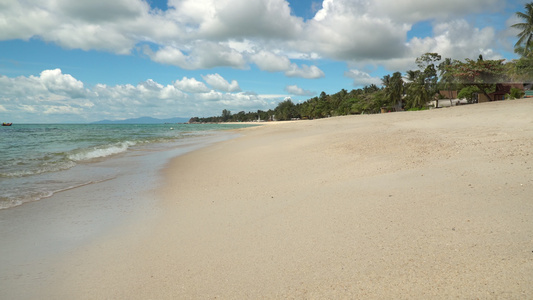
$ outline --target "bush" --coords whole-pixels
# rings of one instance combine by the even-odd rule
[[[505,97],[505,99],[516,99],[521,98],[523,97],[525,93],[520,89],[512,87],[510,91],[510,94],[506,94]]]

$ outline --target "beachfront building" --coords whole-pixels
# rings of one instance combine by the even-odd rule
[[[453,106],[461,104],[466,104],[469,102],[465,99],[462,99],[462,100],[458,98],[459,91],[457,90],[440,90],[438,94],[434,98],[438,98],[438,106],[441,107],[446,107]],[[436,107],[437,107],[437,100],[435,100],[430,103],[431,106]]]
[[[496,84],[496,91],[487,95],[490,97],[488,99],[486,95],[479,93],[478,96],[478,103],[493,101],[505,100],[505,96],[511,93],[511,89],[514,88],[524,91],[527,89],[528,85],[527,83],[500,83]]]

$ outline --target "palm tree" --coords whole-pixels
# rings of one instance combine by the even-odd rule
[[[384,90],[387,101],[390,106],[394,108],[398,105],[401,107],[402,96],[404,91],[404,87],[401,72],[395,72],[392,76],[386,75],[381,79],[383,84],[385,88]]]
[[[408,106],[411,108],[423,108],[427,103],[430,99],[430,94],[427,87],[426,80],[427,82],[426,74],[418,70],[414,71],[412,70],[408,70],[406,80],[408,81],[407,88],[407,94]]]
[[[399,72],[395,72],[391,78],[390,80],[391,86],[391,101],[393,106],[399,105],[400,109],[402,106],[402,98],[404,91],[404,84],[401,73]]]
[[[381,79],[384,89],[385,95],[387,99],[387,102],[391,103],[391,77],[390,75],[386,75]]]
[[[523,23],[518,23],[511,26],[512,27],[522,31],[517,35],[519,39],[515,45],[515,49],[519,49],[523,49],[522,55],[526,56],[530,55],[533,47],[533,2],[529,2],[525,6],[526,13],[520,12],[516,12],[516,16],[524,21]],[[521,48],[522,43],[524,46]]]

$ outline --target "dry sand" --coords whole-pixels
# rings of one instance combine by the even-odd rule
[[[157,217],[130,223],[67,257],[57,268],[54,283],[44,294],[52,298],[79,299],[208,299],[307,298],[311,299],[424,298],[533,298],[533,100],[517,100],[455,107],[429,111],[341,117],[321,120],[293,122],[241,130],[243,136],[178,157],[165,169],[166,187],[161,190]]]

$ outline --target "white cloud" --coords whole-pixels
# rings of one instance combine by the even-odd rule
[[[193,93],[202,93],[209,92],[209,88],[203,83],[198,81],[194,78],[190,78],[184,77],[183,78],[182,80],[177,80],[174,82],[174,86],[179,89],[186,92]]]
[[[26,40],[34,36],[43,34],[57,27],[56,17],[49,7],[50,2],[43,1],[42,5],[35,5],[36,3],[16,1],[4,1],[0,6],[0,21],[0,40],[19,39],[24,39]]]
[[[207,101],[218,101],[222,99],[223,93],[213,90],[210,91],[205,93],[200,93],[196,95],[197,99]]]
[[[142,82],[138,84],[138,88],[141,92],[145,92],[160,91],[163,87],[164,86],[160,84],[152,80],[153,79],[149,79],[144,82]]]
[[[21,104],[19,107],[24,111],[31,113],[34,113],[38,111],[35,107],[31,105]]]
[[[304,52],[310,52],[314,51],[324,56],[342,60],[368,59],[403,56],[405,49],[404,43],[409,26],[401,22],[397,22],[386,16],[377,15],[372,13],[373,6],[372,2],[360,0],[324,0],[323,8],[316,13],[315,17],[306,24],[304,40],[294,41],[291,46]]]
[[[446,22],[435,22],[433,25],[433,35],[422,38],[414,37],[405,43],[405,51],[404,55],[396,58],[391,57],[380,59],[369,59],[350,64],[359,67],[363,67],[365,62],[375,65],[384,65],[388,70],[395,71],[403,71],[417,68],[415,61],[416,58],[428,52],[435,52],[439,54],[444,58],[450,58],[462,60],[466,58],[476,59],[481,54],[487,59],[501,59],[501,55],[494,50],[498,37],[494,28],[490,27],[479,28],[475,27],[464,19],[456,19]]]
[[[82,109],[78,107],[72,107],[68,105],[58,106],[55,105],[51,106],[44,106],[44,109],[43,113],[46,114],[80,114],[82,113]]]
[[[0,5],[0,40],[38,38],[70,49],[97,50],[129,55],[138,44],[151,43],[154,51],[145,49],[145,53],[155,62],[177,66],[186,70],[225,67],[245,69],[249,63],[254,63],[262,70],[273,72],[286,72],[287,76],[314,78],[323,76],[317,67],[297,67],[289,60],[294,58],[311,60],[323,58],[346,61],[352,63],[385,63],[389,67],[399,65],[405,60],[414,60],[419,52],[416,47],[439,50],[452,54],[464,55],[466,47],[462,43],[466,34],[451,29],[447,35],[438,27],[445,23],[450,28],[459,28],[463,17],[472,13],[493,12],[504,9],[505,0],[452,0],[448,1],[432,0],[324,0],[321,7],[313,18],[305,21],[291,13],[289,3],[285,0],[168,0],[168,11],[153,10],[144,0],[105,0],[83,1],[55,0],[27,0],[23,1],[3,1]],[[490,53],[498,36],[493,28],[476,28],[470,25],[467,31],[474,39],[471,48]],[[407,34],[418,21],[431,21],[436,24],[434,36],[420,39],[407,40]]]
[[[28,39],[32,37],[38,37],[46,41],[53,42],[63,47],[72,49],[77,48],[85,50],[100,50],[109,51],[121,54],[128,54],[138,41],[139,35],[132,24],[143,23],[146,28],[151,22],[158,17],[148,13],[148,7],[145,2],[138,0],[105,1],[101,0],[91,1],[39,0],[29,0],[27,1],[10,1],[4,4],[0,12],[0,36],[0,40],[15,39]]]
[[[294,63],[290,65],[290,69],[285,72],[285,75],[289,77],[300,77],[310,79],[314,79],[321,78],[325,76],[324,72],[317,67],[313,65],[309,66],[304,64],[300,67]]]
[[[187,59],[185,55],[181,51],[177,49],[172,47],[167,46],[160,49],[155,53],[147,47],[144,48],[144,52],[154,61],[163,64],[173,65],[187,69],[188,68],[187,63]]]
[[[69,74],[63,74],[60,69],[42,71],[40,76],[31,76],[9,77],[0,75],[0,118],[8,119],[17,122],[17,120],[31,120],[31,122],[57,122],[60,116],[61,121],[82,122],[96,121],[104,118],[111,119],[121,119],[142,116],[150,116],[164,118],[180,116],[184,117],[217,115],[225,108],[233,111],[248,110],[253,111],[258,109],[267,110],[275,106],[283,97],[276,95],[260,95],[250,92],[242,93],[236,80],[229,82],[217,73],[203,76],[207,83],[217,90],[207,90],[206,85],[194,78],[185,77],[170,84],[163,84],[150,79],[136,85],[128,84],[110,86],[105,84],[97,84],[90,88],[84,88],[84,97],[70,98],[66,96],[73,91],[78,91],[85,85]]]
[[[506,20],[505,25],[505,29],[499,33],[498,38],[498,43],[502,45],[505,50],[510,52],[514,52],[514,47],[517,41],[517,36],[521,30],[511,27],[511,26],[518,23],[524,22],[521,20],[514,14]]]
[[[56,0],[54,4],[55,8],[71,18],[83,20],[89,22],[116,22],[117,20],[130,19],[139,17],[149,9],[147,2],[136,0],[112,0],[114,1],[104,0],[78,1],[64,0]]]
[[[301,88],[296,85],[289,85],[287,86],[286,86],[285,90],[291,94],[295,95],[306,96],[312,96],[316,94],[317,93],[307,90]]]
[[[251,61],[255,63],[261,70],[271,72],[284,72],[287,77],[300,77],[309,79],[313,79],[320,78],[325,76],[324,72],[317,67],[313,65],[309,66],[304,64],[300,67],[296,64],[291,62],[286,56],[278,55],[268,51],[261,51],[252,55],[251,56]]]
[[[223,66],[227,66],[237,68],[244,68],[246,65],[244,58],[240,53],[224,45],[210,42],[198,42],[188,55],[184,54],[181,50],[173,47],[167,46],[160,49],[154,53],[152,50],[146,47],[144,49],[144,53],[148,55],[154,61],[159,63],[173,65],[186,69],[205,69]]]
[[[227,66],[237,68],[245,68],[246,62],[242,54],[227,46],[220,43],[210,42],[195,42],[190,56],[193,63],[192,64],[194,68],[212,68],[222,66]]]
[[[253,62],[262,70],[270,72],[276,72],[285,71],[291,68],[291,64],[290,60],[286,57],[277,55],[271,52],[265,51],[261,51],[256,53],[251,56],[251,61]]]
[[[62,101],[67,100],[72,101],[76,101],[76,99],[85,97],[88,93],[82,82],[77,80],[69,74],[63,74],[59,68],[52,70],[45,70],[41,72],[39,76],[35,76],[11,78],[4,76],[0,76],[0,99],[9,102],[18,100],[25,97],[30,97],[34,100],[45,101]]]
[[[205,0],[184,0],[182,1],[171,1],[179,7],[175,7],[182,14],[186,14],[187,19],[192,20],[197,22],[199,26],[198,34],[201,36],[215,39],[232,38],[256,37],[265,38],[280,38],[284,39],[293,38],[299,34],[302,26],[302,20],[291,15],[288,2],[284,0],[229,0],[225,1]],[[192,14],[182,9],[187,7],[194,7]],[[203,9],[197,8],[203,5]]]
[[[504,8],[506,2],[502,0],[475,0],[468,2],[460,0],[453,0],[445,2],[434,0],[415,0],[411,1],[381,0],[372,1],[360,0],[325,0],[313,19],[309,20],[306,24],[303,38],[289,43],[291,47],[305,53],[317,52],[320,56],[357,63],[384,64],[388,67],[406,65],[402,61],[408,60],[412,61],[423,52],[413,46],[417,41],[407,41],[407,34],[416,22],[429,20],[441,24],[460,22],[465,15],[487,11],[493,12]],[[484,50],[488,48],[484,40],[495,30],[489,27],[474,29],[467,32],[476,35],[471,46]],[[457,44],[452,40],[444,51],[452,53],[464,53],[463,45]],[[437,42],[443,38],[437,31],[434,37],[429,37],[427,42],[433,40]],[[425,47],[437,49],[437,47]]]
[[[500,58],[497,44],[506,44],[507,50],[512,51],[511,39],[517,34],[511,30],[497,31],[494,27],[477,25],[469,21],[471,13],[496,12],[505,8],[506,0],[447,0],[324,0],[315,17],[305,21],[291,13],[289,3],[284,0],[168,0],[169,11],[152,10],[145,0],[104,0],[82,1],[54,0],[0,1],[0,41],[37,38],[70,49],[108,51],[114,53],[139,55],[133,49],[144,46],[143,53],[155,62],[190,70],[224,67],[246,69],[252,63],[265,72],[283,72],[284,76],[311,79],[324,77],[325,73],[319,68],[321,59],[347,62],[350,70],[344,75],[353,79],[355,85],[380,84],[380,79],[362,71],[366,65],[382,65],[392,71],[403,71],[414,68],[414,59],[426,52],[437,52],[443,56],[460,59],[475,58],[481,53],[487,58]],[[95,119],[103,114],[116,118],[157,114],[183,115],[212,115],[224,109],[269,108],[280,99],[279,95],[256,95],[252,93],[240,93],[241,89],[236,79],[229,82],[218,74],[202,76],[205,83],[193,78],[184,77],[169,84],[162,84],[149,79],[134,86],[130,84],[110,86],[98,84],[89,89],[72,76],[57,69],[43,71],[39,75],[13,78],[0,75],[0,113],[15,113],[52,116],[57,114],[76,116],[74,120]],[[408,39],[408,34],[419,21],[426,21],[434,27],[430,36]],[[285,87],[290,94],[301,95],[311,92],[294,85]],[[512,18],[507,21],[507,26],[514,22]]]
[[[495,40],[495,32],[493,28],[488,27],[481,29],[474,27],[465,20],[456,20],[449,22],[438,23],[434,25],[434,36],[421,39],[419,38],[414,38],[407,44],[415,57],[427,52],[436,52],[440,54],[444,57],[450,57],[458,59],[471,58],[475,58],[481,53],[492,47],[491,43]]]
[[[353,84],[355,86],[365,86],[373,84],[377,85],[381,85],[381,79],[376,77],[373,77],[369,74],[365,72],[354,69],[352,69],[344,73],[344,76],[354,79]]]
[[[74,49],[78,48],[86,51],[94,49],[114,52],[120,54],[129,54],[136,42],[136,41],[122,32],[115,30],[109,30],[109,28],[95,24],[65,24],[43,35],[43,38],[47,41],[54,42],[65,48]]]
[[[46,70],[41,72],[39,80],[50,92],[60,95],[64,95],[73,98],[77,98],[84,97],[86,93],[84,86],[82,82],[77,80],[69,74],[62,74],[62,70],[58,69],[52,70]]]
[[[211,74],[203,76],[202,75],[203,78],[206,82],[208,84],[212,87],[217,90],[228,92],[234,92],[241,91],[241,90],[238,83],[235,79],[230,83],[223,78],[222,76],[217,73],[213,74]]]
[[[473,13],[477,13],[488,10],[495,11],[505,6],[505,0],[473,0],[469,1],[459,0],[449,0],[445,1],[435,0],[412,0],[408,1],[388,0],[375,0],[372,9],[372,13],[376,15],[390,16],[396,21],[414,23],[420,21],[433,19],[444,20],[448,20],[451,18],[461,17]]]

